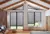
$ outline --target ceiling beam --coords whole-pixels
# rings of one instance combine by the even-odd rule
[[[50,0],[49,1],[47,0],[39,0],[45,2],[49,4],[50,4]]]
[[[9,1],[12,1],[10,0],[4,0],[6,1],[3,0],[3,2],[0,2],[0,6],[1,5]]]
[[[26,0],[34,4],[38,5],[47,9],[50,9],[47,7],[42,5],[32,1],[28,0]]]
[[[13,8],[10,9],[15,9],[19,8],[23,6],[23,4],[20,5]]]
[[[8,10],[18,6],[24,3],[25,2],[21,2],[17,4],[15,4],[6,8],[4,8],[4,10]]]
[[[4,8],[15,4],[21,2],[25,0],[12,0],[10,1],[9,1],[1,5],[0,4],[0,8]]]
[[[32,3],[27,1],[27,4],[35,8],[37,8],[43,10],[47,10],[47,9],[38,5],[34,4],[32,4]]]
[[[17,2],[10,5],[3,8],[1,9],[4,9],[12,6],[19,3],[25,1],[23,0],[18,2]]]

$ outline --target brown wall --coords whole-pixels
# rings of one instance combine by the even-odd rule
[[[7,28],[7,12],[5,11],[1,11],[0,9],[0,24],[2,24],[6,26]]]
[[[50,16],[48,16],[48,31],[50,31]]]
[[[50,16],[47,16],[46,19],[48,25],[47,26],[48,31],[50,31]]]

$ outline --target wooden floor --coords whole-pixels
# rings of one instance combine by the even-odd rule
[[[26,31],[20,30],[8,30],[4,33],[7,34],[30,34],[30,31]]]
[[[29,29],[29,30],[15,30],[7,29],[4,34],[26,34],[30,34],[30,31],[32,31],[32,30]],[[36,27],[33,31],[35,30],[36,31],[38,31],[38,30],[41,31],[41,29],[38,29],[36,30]],[[4,33],[0,33],[1,34],[2,34]],[[31,27],[31,29],[32,29],[32,28]]]

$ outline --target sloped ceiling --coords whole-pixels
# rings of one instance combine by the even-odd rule
[[[49,9],[50,8],[50,4],[48,4],[39,0],[26,0],[32,3],[34,3],[45,8]]]
[[[25,0],[8,0],[10,1],[6,0],[7,1],[9,2],[7,2],[1,3],[4,1],[0,2],[0,8],[5,9],[11,9],[15,7],[16,8],[20,7],[24,2]],[[35,4],[41,7],[48,9],[50,8],[50,4],[47,3],[40,0],[27,0],[25,1],[29,2],[33,4]]]
[[[27,1],[27,4],[33,7],[41,9],[47,9],[38,5]]]
[[[13,8],[17,8],[21,6],[24,2],[20,2],[20,3],[13,5],[2,9],[8,10]]]
[[[50,4],[50,0],[40,0],[49,4]]]
[[[23,1],[24,0],[10,0],[10,1],[5,3],[1,5],[0,4],[0,8],[4,8],[17,4]]]
[[[0,0],[0,4],[3,4],[11,0]]]

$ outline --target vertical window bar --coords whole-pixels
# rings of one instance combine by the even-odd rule
[[[17,11],[16,13],[16,30],[17,28]]]
[[[41,21],[41,11],[40,13],[40,23]]]
[[[10,13],[10,27],[11,25],[11,11]]]
[[[35,11],[34,13],[34,26],[35,24]]]

